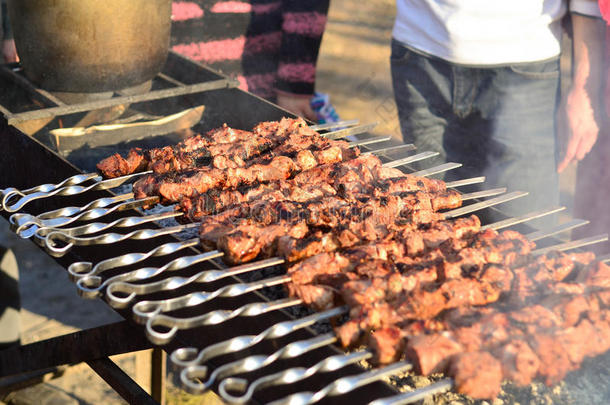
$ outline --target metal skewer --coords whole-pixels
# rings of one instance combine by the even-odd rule
[[[416,389],[415,391],[402,393],[394,396],[375,400],[369,403],[369,405],[403,405],[415,403],[428,397],[446,392],[452,389],[454,385],[454,380],[447,378],[434,383],[428,386]]]
[[[0,208],[5,209],[4,207],[9,205],[9,200],[15,197],[22,197],[29,194],[38,193],[48,193],[60,188],[68,186],[81,184],[91,180],[98,182],[102,180],[102,177],[97,173],[86,173],[84,174],[78,174],[67,178],[56,184],[44,184],[24,190],[19,190],[12,187],[0,190],[0,196],[1,206]]]
[[[566,208],[562,206],[558,206],[533,212],[521,216],[510,218],[497,222],[493,224],[486,225],[481,227],[481,230],[485,230],[489,228],[495,229],[499,229],[504,228],[515,225],[535,219],[562,211]]]
[[[178,258],[169,262],[164,266],[158,268],[150,267],[138,269],[130,272],[119,274],[102,281],[102,277],[95,275],[90,275],[79,278],[76,283],[78,293],[81,297],[88,298],[95,298],[99,296],[105,287],[112,283],[127,280],[139,280],[151,278],[166,271],[173,271],[191,266],[197,263],[214,259],[222,256],[222,252],[213,251],[194,256]]]
[[[387,136],[383,137],[376,137],[360,140],[354,141],[350,141],[349,146],[351,148],[359,146],[363,146],[378,143],[387,141],[392,139],[392,137],[390,136]],[[372,153],[380,153],[376,151],[375,151]]]
[[[77,214],[85,210],[96,208],[104,208],[116,203],[131,199],[133,196],[132,192],[118,196],[101,198],[93,201],[82,207],[67,207],[43,213],[35,216],[27,213],[18,213],[12,214],[9,218],[9,228],[16,233],[20,233],[21,228],[28,226],[32,223],[39,226],[44,226],[40,224],[50,224],[50,221],[59,217],[69,217]],[[49,221],[45,223],[44,221]]]
[[[483,176],[479,177],[477,177],[460,180],[450,182],[446,182],[445,184],[447,188],[454,188],[462,186],[476,184],[482,183],[487,179]]]
[[[74,281],[84,277],[100,275],[104,272],[120,267],[131,265],[145,260],[151,257],[163,256],[175,253],[183,249],[195,246],[200,243],[199,238],[194,238],[180,242],[172,242],[161,245],[153,249],[146,253],[130,253],[116,257],[101,261],[94,266],[93,263],[84,261],[72,263],[68,268],[68,273],[71,280]]]
[[[437,152],[428,151],[410,156],[400,159],[398,159],[384,163],[383,166],[385,167],[389,167],[393,168],[423,160],[429,158],[436,156],[440,153]]]
[[[515,191],[492,199],[477,203],[455,209],[444,213],[445,219],[455,218],[459,216],[477,211],[486,208],[502,203],[510,201],[524,196],[528,194],[527,192]]]
[[[127,228],[161,220],[178,217],[184,215],[184,213],[175,211],[171,211],[143,216],[132,216],[118,219],[109,223],[96,222],[70,228],[39,228],[34,232],[35,237],[34,241],[44,247],[47,243],[47,236],[53,233],[56,237],[60,234],[68,238],[98,233],[113,228]]]
[[[309,368],[297,367],[292,368],[259,378],[248,385],[247,379],[230,377],[222,380],[219,385],[219,393],[222,398],[230,403],[244,404],[250,401],[257,390],[277,385],[290,384],[306,379],[316,374],[335,371],[352,364],[368,359],[372,357],[372,353],[368,351],[362,351],[349,354],[332,356],[322,360]],[[181,380],[184,386],[192,393],[192,388],[189,384],[193,380],[189,378],[186,382],[181,373]],[[239,393],[239,396],[230,393],[230,392]],[[328,336],[335,336],[331,334]]]
[[[6,212],[17,212],[30,202],[35,200],[55,196],[70,196],[84,193],[89,191],[111,189],[121,185],[140,176],[151,173],[151,171],[145,171],[147,172],[136,173],[111,179],[99,181],[89,186],[71,185],[57,188],[48,192],[35,192],[26,195],[19,191],[15,191],[9,195],[5,195],[3,199],[3,207]],[[14,200],[14,197],[19,197],[17,201],[11,205],[9,200]]]
[[[574,219],[574,220],[558,225],[550,229],[546,230],[541,230],[530,233],[525,235],[530,241],[535,241],[549,237],[560,233],[569,231],[578,227],[583,226],[589,223],[589,220]]]
[[[400,145],[392,146],[374,150],[363,152],[362,151],[362,155],[385,153],[397,150],[411,151],[416,150],[416,149],[415,145],[411,144],[402,144]]]
[[[339,130],[322,134],[321,135],[326,138],[331,140],[335,140],[344,138],[351,135],[355,135],[368,132],[377,126],[377,123],[371,123],[369,124],[361,125]]]
[[[315,131],[327,130],[330,129],[355,126],[359,124],[359,120],[357,119],[353,119],[355,120],[345,120],[329,123],[311,125],[309,128]]]
[[[602,234],[596,236],[590,237],[568,242],[558,244],[543,248],[538,249],[531,252],[534,255],[540,255],[545,254],[552,251],[564,251],[586,246],[597,243],[603,242],[608,240],[608,234]]]
[[[106,298],[111,306],[117,308],[125,307],[138,295],[149,294],[161,291],[170,291],[195,282],[208,283],[263,268],[283,263],[283,259],[272,258],[222,270],[206,270],[188,278],[180,277],[174,277],[147,284],[134,284],[125,282],[127,278],[109,284],[106,294]],[[228,285],[210,293],[202,292],[195,292],[185,296],[157,301],[142,301],[135,304],[134,309],[134,314],[137,321],[145,322],[152,315],[202,303],[219,296],[232,297],[269,286],[284,283],[284,276],[280,279],[268,279],[250,284],[242,283]],[[201,255],[201,262],[210,259],[203,256],[211,253],[218,258],[223,253],[214,251]],[[156,269],[152,267],[149,271],[155,275],[160,274],[164,271],[163,267]],[[126,298],[118,295],[118,294],[127,294]]]
[[[74,237],[61,232],[55,231],[49,233],[44,239],[44,247],[51,256],[56,257],[60,257],[64,255],[74,246],[85,246],[111,244],[127,240],[139,240],[150,239],[166,235],[175,234],[200,225],[196,223],[157,229],[140,229],[126,234],[108,233],[102,235],[90,237]],[[61,243],[65,243],[62,247]]]
[[[51,229],[57,229],[77,221],[83,221],[97,219],[112,213],[143,207],[158,202],[159,197],[149,197],[138,200],[119,202],[121,201],[133,197],[133,193],[127,193],[119,196],[99,199],[83,207],[68,207],[35,216],[29,214],[17,213],[12,215],[9,220],[14,231],[22,238],[29,238],[35,235],[40,229],[44,229],[46,234]],[[111,207],[108,206],[118,201],[119,203]]]
[[[422,177],[425,177],[445,172],[461,167],[462,165],[461,163],[449,162],[441,165],[411,173],[411,175]]]
[[[302,304],[302,300],[297,298],[287,298],[274,301],[266,302],[258,302],[247,304],[235,309],[227,310],[216,310],[197,316],[186,318],[179,318],[161,314],[149,318],[146,324],[146,335],[153,344],[162,345],[169,343],[179,330],[188,329],[211,325],[217,325],[240,316],[258,316],[272,311]],[[167,332],[162,332],[154,328],[159,327],[169,328]]]
[[[180,374],[180,380],[190,393],[195,394],[200,394],[210,389],[217,381],[236,374],[249,372],[261,369],[279,360],[294,358],[321,347],[331,344],[337,340],[333,333],[321,335],[307,340],[294,342],[287,345],[270,355],[252,355],[239,360],[234,361],[216,368],[205,382],[199,382],[208,375],[208,367],[204,365],[189,366],[182,370]],[[352,363],[366,358],[365,356],[359,355],[356,360],[352,360]]]
[[[187,295],[169,299],[154,301],[142,301],[135,304],[133,310],[135,322],[144,324],[150,321],[154,324],[156,322],[154,319],[163,313],[200,305],[219,297],[235,297],[267,287],[283,284],[290,281],[290,276],[284,275],[250,283],[238,283],[225,286],[211,292],[195,292]]]
[[[276,401],[271,402],[269,405],[307,405],[315,403],[329,396],[336,396],[345,394],[363,386],[393,375],[412,369],[412,364],[404,362],[397,362],[380,369],[375,369],[358,375],[339,378],[322,389],[316,392],[305,392],[297,393]]]
[[[199,351],[195,348],[183,348],[175,350],[170,356],[172,363],[182,367],[186,367],[204,364],[213,358],[221,355],[233,353],[250,348],[265,340],[279,338],[290,334],[296,331],[313,325],[318,322],[326,320],[347,313],[349,307],[343,306],[320,312],[295,320],[289,320],[278,323],[269,327],[262,332],[256,335],[245,335],[232,338],[209,346]]]

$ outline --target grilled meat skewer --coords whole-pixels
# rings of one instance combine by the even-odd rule
[[[309,232],[318,229],[331,229],[332,236],[324,236],[335,243],[333,250],[341,246],[346,247],[369,240],[379,240],[392,234],[395,230],[443,218],[433,213],[435,209],[453,208],[461,205],[460,193],[451,190],[440,193],[432,194],[417,192],[407,194],[371,199],[365,202],[351,201],[332,196],[303,203],[287,201],[266,201],[241,207],[243,211],[236,215],[233,211],[228,218],[225,214],[203,218],[200,229],[200,238],[205,247],[223,250],[225,260],[231,263],[242,263],[257,257],[262,251],[267,256],[279,253],[284,254],[287,259],[291,258],[290,242],[280,250],[276,242],[283,236],[302,238]],[[304,255],[305,251],[301,250],[299,254]]]
[[[378,159],[371,156],[362,156],[348,161],[344,161],[316,167],[302,172],[294,179],[276,181],[264,184],[259,184],[245,189],[227,190],[214,190],[188,198],[183,198],[180,202],[179,208],[190,221],[198,221],[204,216],[216,214],[234,205],[264,200],[271,201],[286,200],[300,202],[304,202],[325,196],[337,195],[349,200],[361,200],[393,194],[423,190],[432,192],[445,191],[444,183],[438,180],[424,178],[407,175],[396,169],[383,167]]]
[[[210,165],[217,168],[236,167],[245,167],[245,161],[277,148],[276,155],[283,155],[292,153],[315,146],[322,148],[333,146],[347,147],[347,142],[328,140],[309,128],[302,119],[292,119],[284,118],[281,122],[260,123],[252,132],[232,129],[226,126],[210,131],[205,135],[196,135],[188,138],[176,145],[152,149],[143,151],[139,148],[131,149],[125,159],[117,153],[99,162],[97,166],[101,173],[108,178],[116,177],[147,170],[152,170],[156,173],[163,173],[186,170]]]
[[[151,166],[159,162],[170,162],[175,159],[174,167],[181,167],[180,162],[188,161],[191,154],[194,159],[196,156],[205,157],[204,153],[198,153],[195,151],[201,151],[206,152],[208,147],[215,145],[230,145],[231,143],[247,141],[253,138],[252,132],[233,129],[225,125],[223,127],[209,131],[206,135],[197,134],[189,137],[174,146],[168,146],[146,150],[139,148],[133,148],[129,151],[128,156],[124,158],[117,153],[104,159],[97,164],[97,168],[105,178],[113,178],[147,170]]]
[[[214,189],[223,189],[232,188],[264,182],[276,181],[289,178],[295,173],[308,169],[320,164],[332,163],[350,159],[356,156],[358,152],[357,148],[351,149],[342,149],[336,146],[331,146],[321,150],[302,150],[293,158],[281,155],[259,162],[254,161],[248,167],[228,167],[223,169],[209,168],[204,168],[175,173],[175,172],[145,176],[134,183],[133,187],[135,198],[140,198],[160,196],[162,203],[174,203],[186,198]]]

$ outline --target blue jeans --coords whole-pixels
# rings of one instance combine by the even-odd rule
[[[451,161],[464,164],[461,168],[447,173],[446,180],[486,176],[486,180],[480,188],[508,187],[509,191],[528,191],[529,195],[498,207],[504,213],[513,216],[556,205],[559,201],[558,176],[556,172],[555,117],[558,101],[560,72],[558,59],[540,62],[494,67],[469,67],[458,65],[414,51],[393,40],[391,62],[393,85],[403,137],[406,143],[415,143],[419,151],[433,150],[442,153],[435,163]],[[488,209],[484,216],[487,221],[499,220],[503,216]],[[553,218],[533,223],[536,227],[552,223]]]

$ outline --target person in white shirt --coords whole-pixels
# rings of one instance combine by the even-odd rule
[[[487,179],[483,187],[507,186],[510,190],[529,191],[528,196],[502,206],[504,213],[516,215],[559,204],[559,190],[557,169],[562,170],[573,160],[582,159],[595,143],[598,129],[595,113],[598,103],[601,75],[597,76],[594,66],[585,66],[575,59],[575,76],[566,109],[570,134],[565,153],[561,157],[556,146],[556,115],[559,104],[560,76],[559,59],[561,51],[562,21],[568,11],[574,26],[574,47],[586,50],[574,55],[591,54],[586,32],[603,24],[596,0],[590,0],[397,0],[397,14],[393,32],[391,64],[394,90],[404,142],[415,143],[419,150],[434,150],[442,153],[438,159],[463,163],[461,168],[447,174],[447,178],[464,178],[484,175]],[[497,220],[500,216],[491,212],[486,215],[487,220]]]

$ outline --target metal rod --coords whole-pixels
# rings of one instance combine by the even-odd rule
[[[105,231],[114,228],[128,228],[141,225],[148,223],[166,219],[178,217],[185,214],[177,211],[169,211],[160,213],[143,216],[131,216],[118,219],[109,223],[97,222],[90,223],[83,225],[70,228],[40,228],[35,231],[35,236],[37,240],[41,246],[46,244],[47,235],[52,233],[56,235],[62,234],[68,237],[73,237],[93,234]],[[103,237],[103,234],[97,237]]]
[[[175,253],[183,249],[198,245],[200,241],[198,237],[180,242],[172,242],[161,245],[145,253],[130,253],[101,261],[94,266],[93,263],[84,261],[72,263],[68,268],[69,277],[73,282],[85,277],[95,276],[112,269],[130,265],[143,261],[151,257],[163,256]]]
[[[531,252],[534,255],[540,255],[545,254],[552,251],[564,251],[578,248],[597,243],[603,242],[608,240],[608,234],[602,234],[596,236],[580,239],[579,240],[562,243],[555,245],[535,250]]]
[[[416,150],[416,149],[415,145],[411,144],[402,144],[400,145],[392,146],[380,149],[373,150],[364,152],[361,154],[365,155],[370,154],[375,154],[391,152],[397,150],[411,151]]]
[[[216,310],[197,316],[186,318],[179,318],[161,314],[150,317],[146,323],[146,334],[148,338],[153,344],[162,345],[169,343],[179,330],[190,329],[210,325],[217,325],[240,316],[252,317],[262,315],[272,311],[302,304],[302,300],[297,298],[287,298],[274,301],[266,302],[259,302],[247,304],[235,309],[225,310]],[[155,328],[160,327],[169,328],[169,331],[160,331]]]
[[[380,399],[370,402],[369,405],[402,405],[415,403],[428,397],[446,392],[452,389],[454,385],[454,380],[447,378],[434,383],[428,386],[419,388],[414,391],[402,393],[395,396]]]
[[[80,277],[76,283],[77,289],[80,296],[86,298],[95,298],[100,295],[103,289],[120,281],[126,281],[143,280],[148,279],[168,271],[174,271],[182,269],[204,261],[206,261],[223,256],[223,253],[218,251],[213,251],[186,258],[178,258],[171,261],[164,266],[160,267],[148,267],[142,268],[125,273],[119,274],[102,281],[102,277],[96,275]],[[117,302],[122,300],[118,297]],[[130,301],[126,300],[125,305]]]
[[[44,118],[49,118],[58,116],[83,112],[110,107],[122,104],[131,104],[196,93],[227,88],[237,87],[239,84],[236,80],[221,79],[202,83],[188,85],[166,89],[155,90],[142,94],[114,97],[110,99],[99,100],[76,104],[67,105],[36,110],[22,113],[14,114],[8,119],[8,124],[13,125],[20,122]]]
[[[510,201],[524,196],[528,194],[527,192],[516,191],[488,200],[459,208],[443,213],[445,219],[453,218],[480,210],[486,208],[502,203]]]
[[[542,239],[564,232],[569,231],[575,228],[588,224],[590,222],[587,220],[575,219],[570,221],[563,224],[558,225],[550,229],[546,230],[541,230],[530,233],[525,235],[528,239],[532,241],[536,241]]]
[[[392,137],[390,136],[386,136],[384,137],[376,137],[360,140],[354,141],[350,141],[350,145],[349,146],[350,148],[360,146],[368,145],[378,143],[385,142],[392,139]],[[378,152],[373,152],[376,153]]]
[[[363,386],[393,375],[412,369],[412,364],[404,362],[397,362],[380,369],[374,369],[358,375],[345,377],[340,378],[329,384],[317,392],[302,392],[291,395],[279,400],[271,402],[269,405],[310,405],[330,396],[336,396],[345,394]]]
[[[423,160],[429,158],[436,156],[440,153],[437,152],[428,151],[400,159],[394,160],[383,164],[384,167],[390,167],[392,168]]]
[[[134,231],[127,234],[109,233],[98,236],[88,237],[73,237],[64,233],[55,231],[48,234],[44,239],[44,248],[52,257],[61,257],[67,253],[73,246],[86,246],[112,244],[127,240],[141,240],[150,239],[166,235],[174,234],[195,227],[199,227],[198,223],[183,225],[157,229],[142,229]],[[61,243],[65,243],[62,247]]]
[[[462,165],[461,163],[449,162],[431,168],[411,173],[414,176],[425,177],[441,173],[455,169],[461,167]]]
[[[283,347],[270,355],[252,355],[223,365],[215,369],[207,379],[203,382],[200,381],[208,376],[208,367],[205,365],[200,365],[190,366],[182,370],[180,374],[180,380],[190,393],[195,394],[200,394],[208,390],[217,382],[223,379],[236,374],[249,372],[261,369],[270,365],[279,360],[293,359],[318,348],[332,344],[337,340],[333,333],[325,334],[306,340],[293,342]],[[293,373],[294,382],[299,381]]]
[[[10,212],[15,212],[21,209],[28,203],[35,200],[55,196],[68,196],[80,194],[90,191],[110,189],[121,185],[140,176],[151,173],[151,171],[147,171],[100,181],[88,186],[74,185],[69,185],[60,187],[56,187],[52,190],[47,192],[35,192],[27,194],[15,189],[10,189],[9,193],[7,189],[3,191],[4,196],[2,200],[2,206],[5,211]],[[11,205],[9,200],[14,200],[14,197],[18,197],[17,201]]]
[[[309,126],[309,128],[315,131],[318,131],[331,129],[338,128],[355,126],[359,124],[359,120],[357,119],[353,119],[355,120],[342,120],[342,121],[319,124]]]
[[[201,291],[178,297],[169,299],[154,301],[142,301],[133,306],[134,321],[144,324],[148,322],[156,323],[155,319],[163,313],[200,305],[219,297],[235,297],[267,287],[278,285],[290,281],[290,276],[283,275],[256,282],[248,283],[238,283],[225,286],[210,292]]]
[[[490,224],[481,227],[481,230],[492,229],[496,230],[519,224],[525,222],[545,216],[553,214],[562,211],[567,207],[561,206],[556,206],[549,208],[536,211],[518,217],[510,218]]]
[[[239,266],[224,270],[206,270],[198,273],[190,277],[170,277],[159,281],[142,284],[135,284],[122,281],[110,284],[106,293],[106,297],[112,307],[124,307],[138,295],[143,295],[163,291],[172,291],[194,283],[208,283],[262,268],[264,268],[283,263],[285,260],[278,258],[272,258],[265,260],[256,262],[255,267],[251,264]],[[172,299],[168,299],[164,304],[155,303],[155,301],[143,301],[136,303],[133,309],[135,317],[145,321],[152,314],[162,311],[163,308],[173,308]],[[194,256],[183,257],[184,261],[191,260]],[[117,296],[124,293],[127,297]],[[180,297],[173,299],[180,301]],[[191,302],[192,298],[186,301]]]
[[[9,205],[9,200],[15,197],[21,198],[25,195],[35,193],[47,193],[62,187],[81,184],[90,180],[98,182],[102,180],[102,177],[97,173],[88,173],[84,174],[80,174],[69,177],[56,184],[51,184],[51,183],[39,185],[25,190],[19,190],[12,187],[0,190],[0,195],[2,207],[0,208],[4,209],[4,207]]]
[[[477,177],[466,179],[455,181],[450,182],[446,182],[446,187],[449,188],[453,188],[468,185],[483,183],[486,179],[484,176],[480,176],[482,177]]]
[[[63,211],[65,213],[73,213],[73,216],[63,216],[44,219],[43,214],[35,217],[29,214],[17,213],[12,215],[9,219],[12,228],[21,238],[29,238],[35,235],[41,236],[53,229],[59,230],[62,227],[78,221],[84,221],[98,219],[111,213],[134,209],[153,204],[159,201],[159,197],[149,197],[139,200],[120,202],[121,200],[134,195],[130,193],[115,197],[98,199],[84,207],[70,207],[45,214],[56,214]],[[111,207],[107,206],[119,202],[119,203]],[[90,209],[91,204],[96,206]]]
[[[248,381],[243,378],[230,377],[222,380],[219,385],[219,393],[222,398],[230,403],[244,404],[250,401],[256,391],[265,388],[278,385],[291,384],[308,378],[316,374],[335,371],[340,369],[348,365],[369,359],[373,354],[369,351],[361,351],[348,354],[331,356],[320,361],[314,365],[308,368],[300,367],[294,367],[269,375],[261,377],[257,379],[248,385]],[[190,386],[184,385],[191,391]]]
[[[507,190],[507,188],[495,188],[497,189],[484,190],[476,192],[463,194],[461,196],[461,201],[465,201],[487,197],[494,196],[505,193]]]
[[[368,132],[374,128],[378,123],[370,123],[372,124],[367,124],[339,130],[334,131],[322,134],[320,135],[328,139],[333,140],[344,138],[351,135],[355,135]]]
[[[209,346],[199,351],[195,348],[183,348],[175,350],[171,355],[170,358],[173,363],[181,367],[187,367],[197,365],[202,365],[214,358],[221,355],[228,354],[250,348],[267,339],[275,339],[286,336],[296,331],[313,325],[318,322],[333,318],[346,313],[350,309],[346,306],[343,306],[320,312],[295,320],[289,320],[278,323],[269,327],[262,332],[256,335],[245,335],[232,338]]]

